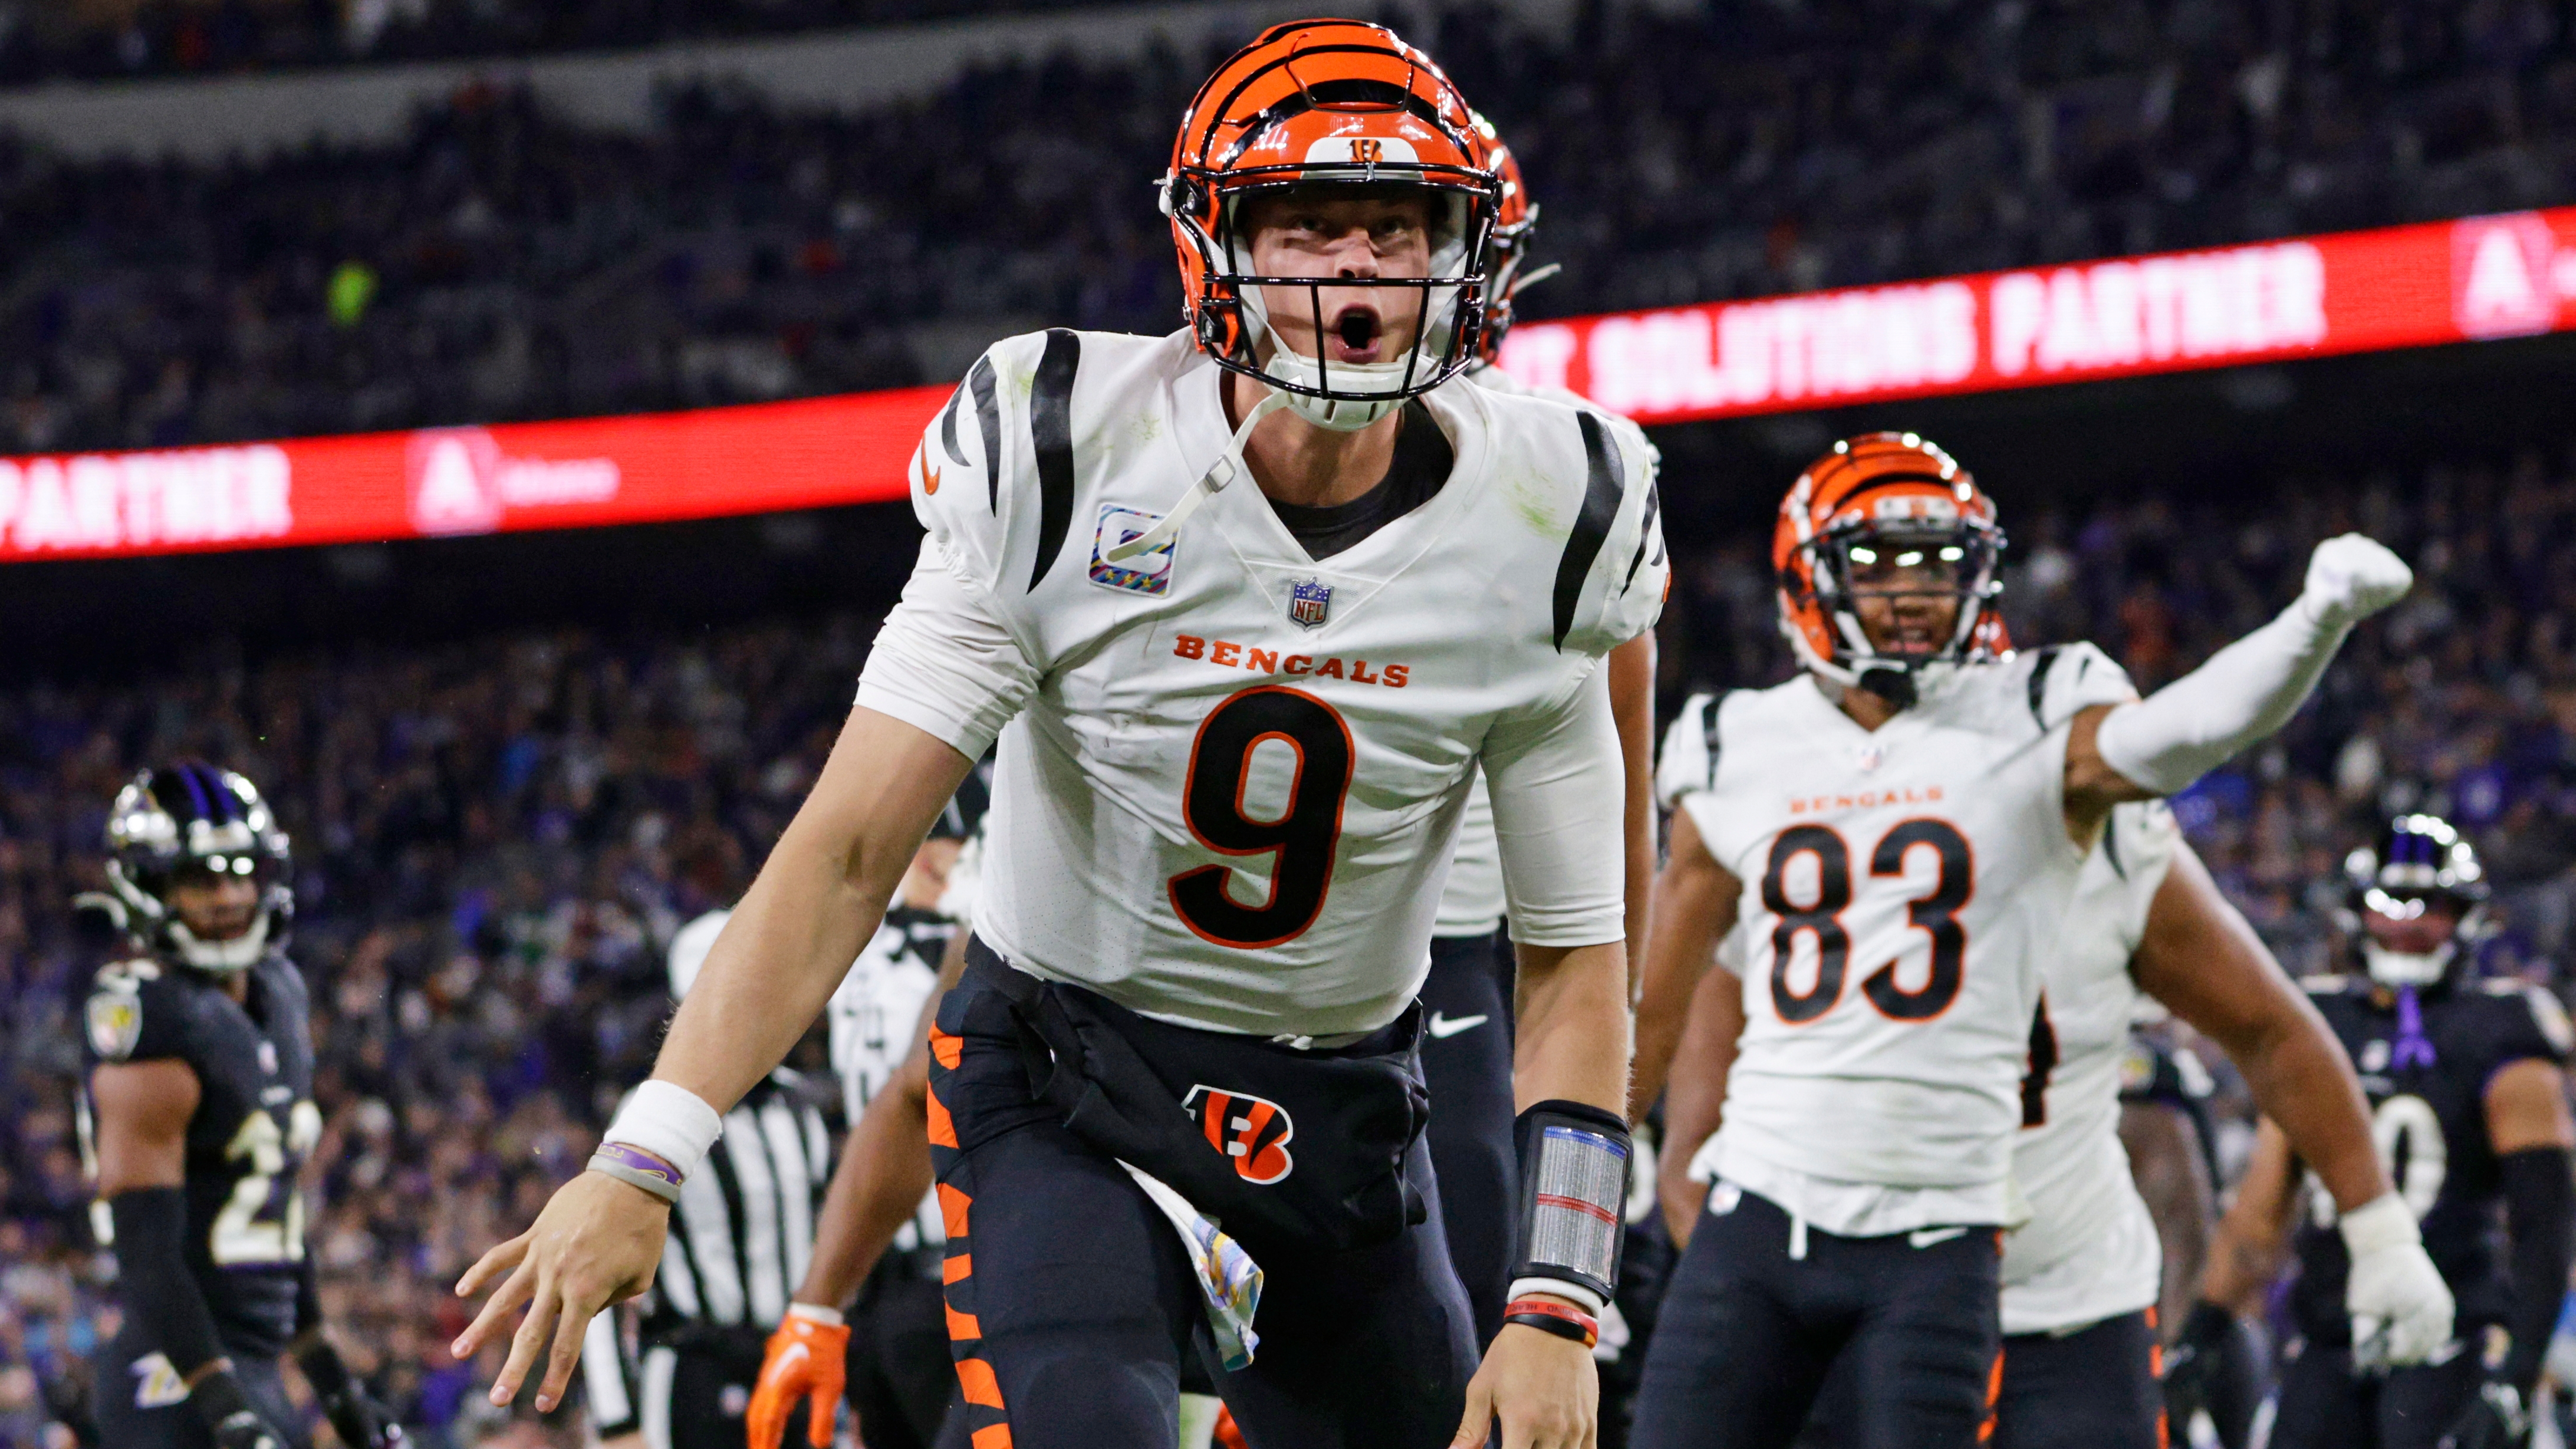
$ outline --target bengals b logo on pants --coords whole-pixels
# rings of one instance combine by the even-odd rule
[[[1294,1168],[1287,1144],[1293,1135],[1293,1123],[1287,1111],[1274,1102],[1247,1094],[1194,1084],[1182,1105],[1199,1125],[1211,1147],[1228,1156],[1240,1178],[1264,1186],[1282,1181]]]

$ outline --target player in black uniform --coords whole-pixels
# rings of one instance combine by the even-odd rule
[[[2298,1337],[2289,1348],[2270,1445],[2280,1449],[2497,1449],[2526,1442],[2530,1400],[2576,1253],[2576,1185],[2570,1178],[2571,1123],[2562,1066],[2572,1044],[2568,1021],[2554,997],[2518,982],[2477,980],[2463,947],[2475,943],[2487,889],[2474,851],[2447,822],[2413,814],[2396,819],[2373,849],[2357,851],[2348,863],[2356,940],[2365,975],[2311,979],[2308,992],[2355,1062],[2373,1109],[2374,1138],[2458,1304],[2455,1350],[2416,1367],[2377,1371],[2342,1309],[2348,1258],[2336,1232],[2303,1223],[2295,1241],[2302,1270],[2291,1302]],[[2212,1345],[2263,1291],[2300,1203],[2298,1167],[2279,1128],[2265,1120],[2237,1200],[2221,1223],[2186,1341]],[[2496,1241],[2500,1205],[2506,1243]]]
[[[110,910],[140,953],[100,968],[85,1010],[92,1163],[118,1263],[124,1326],[98,1357],[93,1405],[105,1449],[282,1449],[301,1440],[276,1359],[292,1351],[345,1445],[372,1449],[400,1444],[403,1432],[362,1390],[324,1337],[312,1266],[303,1241],[308,1212],[296,1179],[323,1126],[311,1094],[313,1064],[306,983],[281,948],[290,906],[287,839],[250,783],[238,774],[191,761],[138,775],[114,801],[108,827]]]

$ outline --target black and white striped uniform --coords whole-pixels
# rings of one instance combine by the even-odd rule
[[[830,1176],[830,1144],[817,1090],[797,1073],[781,1069],[756,1086],[724,1118],[724,1131],[705,1162],[682,1186],[654,1286],[632,1311],[604,1311],[589,1326],[584,1353],[585,1382],[597,1431],[603,1440],[640,1430],[648,1449],[742,1442],[742,1417],[761,1364],[763,1345],[810,1265],[816,1220]]]

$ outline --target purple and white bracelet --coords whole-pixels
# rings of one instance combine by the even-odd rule
[[[599,1172],[635,1186],[669,1202],[676,1203],[680,1196],[683,1177],[680,1169],[658,1155],[624,1143],[606,1142],[597,1149],[587,1165],[589,1170]]]

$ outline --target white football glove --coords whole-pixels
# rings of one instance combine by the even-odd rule
[[[2353,1361],[2356,1371],[2420,1364],[2439,1352],[2452,1339],[2455,1304],[2452,1294],[2422,1246],[2415,1217],[2395,1191],[2340,1216],[2339,1227],[2350,1258],[2346,1303],[2352,1321]]]
[[[2321,542],[2312,553],[2302,595],[2314,618],[2331,625],[2347,626],[2394,604],[2408,592],[2414,580],[2410,567],[2391,550],[2362,534],[2348,533]]]

